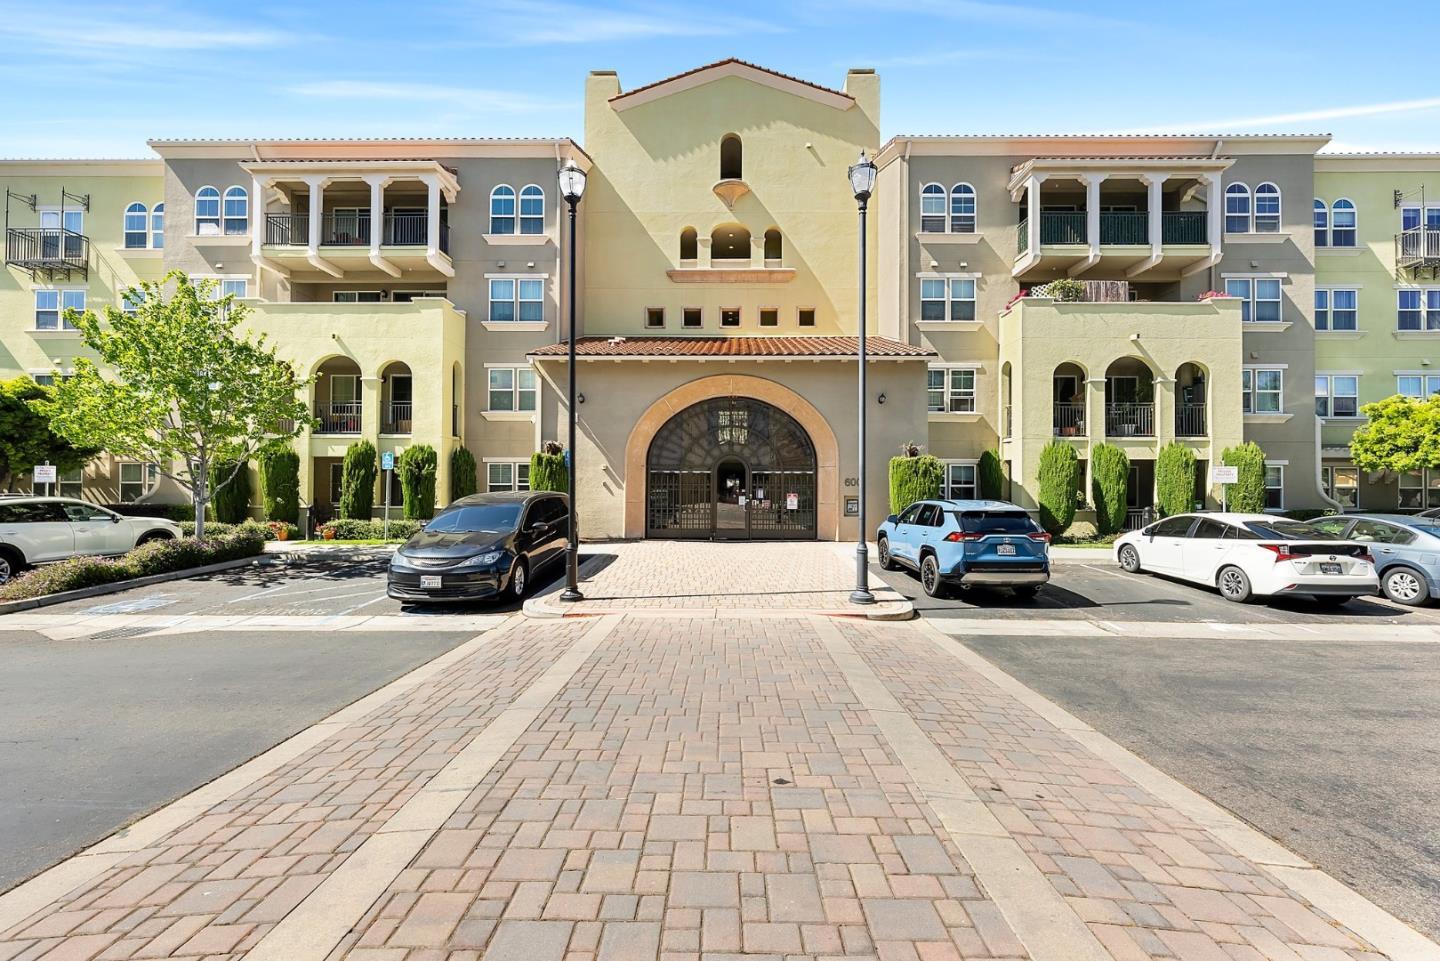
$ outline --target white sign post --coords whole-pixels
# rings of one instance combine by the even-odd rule
[[[394,465],[394,453],[386,450],[381,457],[381,464],[385,487],[384,511],[382,527],[382,540],[388,540],[388,525],[391,502],[392,476]]]
[[[1222,500],[1222,511],[1227,511],[1227,485],[1238,482],[1238,467],[1232,466],[1212,466],[1210,471],[1211,477],[1211,483],[1220,485]]]
[[[57,481],[57,467],[47,464],[35,465],[33,472],[33,480],[35,484],[43,483],[47,485],[46,495],[49,496],[54,494],[53,486]]]

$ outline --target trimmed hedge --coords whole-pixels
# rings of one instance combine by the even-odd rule
[[[1228,485],[1226,496],[1226,505],[1230,511],[1237,512],[1258,513],[1264,511],[1266,504],[1265,479],[1265,453],[1255,442],[1247,442],[1236,447],[1226,449],[1221,456],[1225,465],[1239,468],[1237,483]]]
[[[342,464],[341,489],[337,512],[341,518],[369,519],[373,513],[378,460],[375,447],[367,440],[362,440],[348,446]]]
[[[265,537],[256,529],[261,525],[243,525],[238,529],[200,541],[188,538],[147,543],[116,559],[92,557],[75,557],[26,572],[0,588],[0,601],[21,600],[159,574],[175,572],[222,562],[258,556],[264,552]]]
[[[386,536],[386,526],[383,520],[371,519],[339,519],[319,525],[315,534],[323,539],[328,532],[334,531],[333,539],[339,541],[380,539]],[[392,540],[407,540],[423,527],[422,521],[393,518],[388,523],[388,537]]]
[[[454,449],[450,456],[450,501],[474,494],[478,491],[477,466],[474,456],[467,447],[461,446]]]
[[[1129,459],[1123,450],[1114,444],[1100,443],[1093,448],[1091,455],[1092,488],[1091,495],[1096,517],[1096,529],[1101,536],[1110,535],[1123,530],[1127,511],[1127,492],[1129,476]]]
[[[300,531],[298,526],[275,521],[263,522],[248,519],[240,524],[231,524],[223,522],[207,521],[206,526],[207,539],[227,535],[239,530],[254,530],[267,540],[278,540],[278,530],[284,528],[287,532],[287,539],[299,539]],[[195,529],[195,521],[183,521],[179,523],[185,537],[194,537]]]
[[[916,501],[939,498],[943,483],[944,467],[936,457],[928,455],[893,457],[889,463],[889,496],[891,513],[897,514]]]
[[[531,490],[568,493],[568,472],[563,453],[537,452],[531,455],[529,483]]]
[[[436,498],[437,452],[429,445],[422,444],[406,448],[396,460],[396,468],[401,482],[403,505],[403,516],[408,519],[428,520],[434,516]]]
[[[977,474],[980,496],[985,499],[1000,500],[1004,491],[1005,477],[1003,464],[998,451],[994,449],[988,449],[982,453],[978,461]]]
[[[1161,449],[1157,457],[1155,470],[1158,511],[1161,517],[1185,513],[1193,509],[1196,480],[1196,460],[1191,450],[1179,441],[1173,441]]]
[[[280,521],[295,525],[299,522],[300,487],[299,476],[300,458],[293,450],[286,447],[262,452],[259,461],[264,514],[265,520]]]
[[[248,518],[252,491],[248,463],[236,469],[236,461],[221,461],[211,472],[212,512],[216,521],[229,524],[239,524]],[[217,489],[214,484],[230,477],[228,482]],[[189,512],[193,517],[193,506]]]
[[[1079,471],[1078,456],[1070,444],[1058,441],[1050,441],[1041,452],[1038,467],[1039,484],[1038,499],[1041,526],[1054,537],[1064,533],[1073,521],[1077,506],[1077,492]]]
[[[195,518],[193,504],[154,504],[133,502],[120,504],[101,504],[105,509],[122,516],[131,517],[156,517],[181,522],[193,522]]]

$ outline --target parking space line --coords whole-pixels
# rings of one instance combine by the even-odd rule
[[[389,599],[387,593],[383,592],[368,601],[361,603],[338,612],[336,616],[340,616],[347,615],[381,601]],[[357,595],[346,595],[349,596],[359,596]]]

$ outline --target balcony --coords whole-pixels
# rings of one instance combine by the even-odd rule
[[[357,434],[361,433],[362,415],[362,403],[358,401],[345,401],[341,402],[323,402],[315,404],[315,416],[318,423],[314,432],[322,434]]]
[[[1202,403],[1181,403],[1176,405],[1175,424],[1175,436],[1183,438],[1194,438],[1206,436],[1206,405]]]
[[[1407,270],[1418,268],[1434,268],[1440,265],[1440,227],[1420,226],[1395,234],[1396,262],[1397,268]]]
[[[1064,402],[1055,402],[1053,406],[1053,428],[1055,436],[1084,436],[1087,430],[1086,421],[1086,409],[1084,403]]]
[[[367,210],[356,213],[324,213],[321,217],[319,247],[350,247],[368,248],[371,244],[371,216]],[[428,237],[428,215],[424,212],[394,211],[383,214],[380,247],[425,247]],[[309,242],[310,217],[308,213],[274,213],[265,215],[264,246],[306,248]],[[440,226],[440,251],[449,254],[449,226],[442,220]]]
[[[1121,402],[1106,404],[1106,437],[1126,438],[1133,437],[1146,438],[1155,437],[1154,403],[1149,402]]]
[[[52,278],[56,272],[63,272],[68,278],[72,271],[87,277],[90,243],[88,236],[60,227],[37,227],[33,228],[8,228],[6,233],[5,265],[19,267],[29,272],[33,278],[38,272]]]
[[[391,402],[386,405],[383,415],[381,429],[382,433],[407,435],[412,433],[412,410],[413,404],[409,402]]]

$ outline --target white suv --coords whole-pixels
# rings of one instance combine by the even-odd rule
[[[27,496],[0,499],[0,583],[5,583],[27,566],[61,560],[78,555],[121,555],[140,544],[155,540],[179,538],[182,532],[179,524],[166,519],[122,516],[83,501],[69,498]]]

